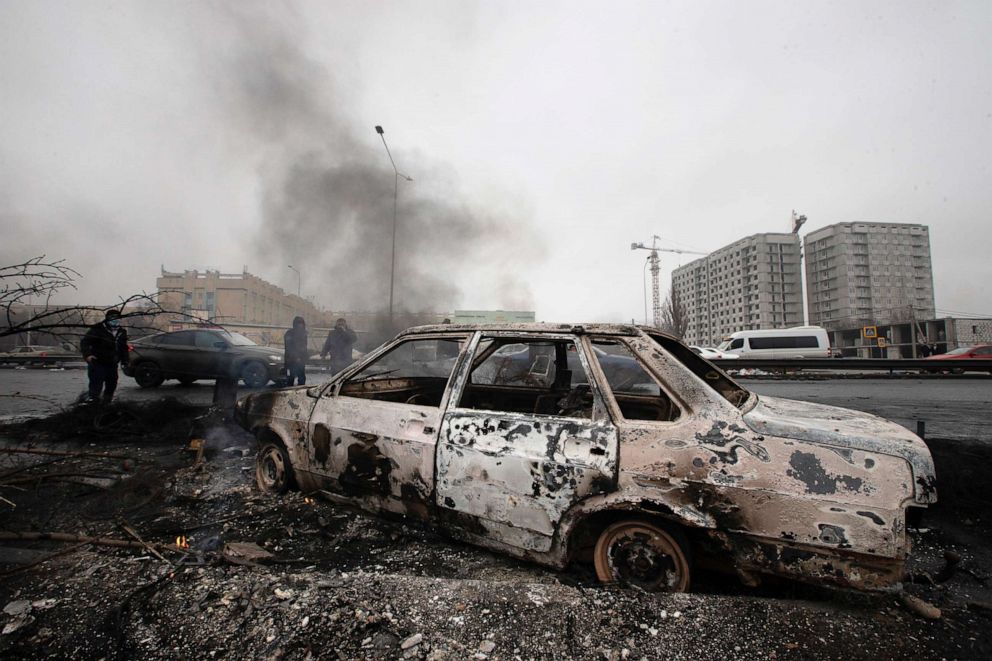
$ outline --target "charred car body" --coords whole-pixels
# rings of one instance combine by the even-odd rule
[[[732,570],[748,583],[765,573],[862,589],[884,589],[899,584],[908,548],[905,526],[907,509],[936,502],[935,477],[930,452],[919,438],[897,424],[855,411],[754,395],[677,340],[654,329],[630,326],[517,325],[420,327],[403,333],[323,385],[253,394],[239,401],[236,416],[260,441],[255,475],[261,488],[280,492],[294,484],[305,491],[321,490],[369,510],[398,513],[432,521],[458,538],[560,569],[575,561],[593,561],[600,580],[628,582],[647,589],[686,590],[693,566],[715,565]]]

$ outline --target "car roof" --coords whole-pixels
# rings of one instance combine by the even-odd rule
[[[589,323],[545,323],[491,323],[469,324],[437,324],[413,327],[400,332],[400,336],[449,332],[517,332],[531,334],[557,334],[566,333],[635,336],[642,332],[657,334],[672,339],[677,339],[654,327],[629,324]]]

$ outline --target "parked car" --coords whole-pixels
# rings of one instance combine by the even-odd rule
[[[690,349],[695,353],[708,360],[719,359],[737,359],[740,357],[737,354],[725,352],[715,348],[709,347],[702,347],[690,345]]]
[[[613,325],[517,325],[426,326],[403,332],[324,384],[254,393],[238,401],[234,418],[257,437],[256,483],[263,491],[316,490],[371,511],[405,515],[440,525],[456,538],[559,569],[573,562],[590,562],[601,580],[628,583],[647,590],[687,590],[697,565],[725,567],[750,582],[763,573],[866,589],[886,588],[900,583],[909,546],[906,536],[907,508],[922,508],[936,501],[934,468],[927,446],[906,428],[867,414],[834,407],[763,396],[748,391],[676,339],[653,328]],[[623,360],[624,370],[604,370],[604,362]]]
[[[741,331],[733,333],[718,346],[719,350],[733,353],[742,358],[763,358],[776,359],[799,358],[826,358],[831,356],[828,334],[823,328],[815,326],[801,326],[792,328],[780,329]]]
[[[7,352],[0,353],[0,358],[21,358],[46,357],[50,354],[66,354],[60,347],[55,346],[41,345],[22,345],[14,348]]]
[[[924,360],[941,361],[968,360],[988,360],[992,361],[992,345],[984,344],[980,344],[969,347],[964,347],[952,350],[946,353],[929,356]],[[945,369],[939,369],[926,370],[931,372],[944,371],[950,371],[956,373],[961,373],[965,371],[948,365]],[[992,369],[987,370],[992,374]]]
[[[187,385],[201,379],[214,379],[227,376],[242,380],[248,387],[261,387],[281,376],[284,365],[282,351],[257,345],[251,340],[239,334],[221,329],[195,329],[158,334],[135,340],[129,344],[128,363],[122,367],[125,374],[134,378],[140,387],[157,387],[168,379],[176,379]]]
[[[14,348],[10,351],[0,353],[0,362],[33,363],[59,364],[63,362],[82,359],[78,352],[63,347],[51,345],[22,345]]]

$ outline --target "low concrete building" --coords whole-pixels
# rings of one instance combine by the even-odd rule
[[[455,310],[453,314],[450,318],[452,323],[461,324],[506,323],[526,323],[535,321],[535,311],[484,310]]]
[[[876,340],[863,338],[863,325],[841,327],[828,330],[831,346],[847,357],[876,358],[919,358],[932,352],[941,353],[978,344],[992,344],[992,318],[965,318],[945,317],[887,324],[865,324],[873,327],[883,346]]]
[[[299,296],[287,293],[280,288],[248,272],[230,274],[209,270],[205,271],[189,270],[181,272],[168,272],[163,268],[157,283],[159,304],[166,310],[180,312],[184,317],[221,324],[254,324],[289,327],[294,316],[303,316],[310,325],[330,326],[330,312],[320,309],[311,302]]]

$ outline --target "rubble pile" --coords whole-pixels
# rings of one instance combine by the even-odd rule
[[[0,540],[0,656],[23,658],[62,657],[83,658],[490,659],[905,658],[988,658],[992,653],[989,571],[992,563],[987,524],[971,512],[968,524],[948,515],[914,531],[914,560],[906,590],[909,596],[855,594],[787,583],[748,588],[725,576],[698,572],[694,593],[664,595],[599,585],[588,567],[557,573],[449,540],[444,534],[401,519],[382,519],[336,505],[314,494],[265,495],[254,489],[251,438],[200,408],[173,410],[153,425],[139,408],[123,414],[122,433],[93,432],[86,415],[0,428],[0,447],[63,454],[1,453],[0,486],[10,471],[35,477],[0,490],[7,500],[0,532],[42,537]],[[44,477],[45,473],[76,473],[104,470],[105,484]],[[203,437],[203,452],[187,450],[190,437]]]

